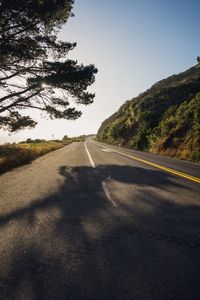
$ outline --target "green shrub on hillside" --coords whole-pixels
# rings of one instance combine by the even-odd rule
[[[170,155],[193,160],[198,161],[200,145],[200,85],[200,65],[198,65],[178,75],[174,75],[153,85],[149,90],[130,101],[126,101],[117,112],[102,123],[97,135],[97,139],[104,142],[121,145],[140,150],[147,150],[158,153],[162,153]]]

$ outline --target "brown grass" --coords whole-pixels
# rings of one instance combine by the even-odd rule
[[[18,166],[29,163],[30,162],[36,158],[43,155],[47,153],[58,149],[66,145],[71,143],[73,141],[64,142],[50,141],[46,141],[48,142],[30,143],[25,143],[9,145],[10,144],[0,145],[0,173],[2,173],[11,169]]]

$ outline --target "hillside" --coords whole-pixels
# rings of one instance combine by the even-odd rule
[[[119,109],[119,110],[103,122],[97,133],[97,139],[103,142],[156,153],[173,156],[198,162],[200,161],[200,63],[182,73],[171,76],[154,84],[150,89],[129,101],[126,101]]]

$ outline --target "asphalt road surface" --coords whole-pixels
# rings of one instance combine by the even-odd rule
[[[140,300],[200,299],[200,180],[200,165],[172,159],[97,143],[87,139],[87,143],[75,143],[41,157],[28,165],[17,168],[0,176],[0,299],[60,299],[85,299],[89,300],[126,299]]]

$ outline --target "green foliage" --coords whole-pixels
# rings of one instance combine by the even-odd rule
[[[92,135],[82,135],[75,137],[69,137],[66,135],[65,135],[62,140],[63,142],[67,141],[76,142],[84,142],[87,137],[94,136]]]
[[[66,135],[65,135],[62,140],[65,141],[63,140],[68,140],[70,138]]]
[[[125,119],[123,118],[125,117],[121,117],[115,121],[112,125],[110,129],[110,133],[111,135],[114,139],[123,138],[123,136],[127,136],[129,132],[130,128],[127,123]]]
[[[30,138],[29,138],[25,141],[20,142],[20,144],[31,143],[44,143],[47,141],[44,139],[34,139],[34,140]]]
[[[199,161],[200,139],[200,69],[198,65],[178,75],[174,75],[153,85],[149,90],[130,101],[128,101],[112,116],[103,122],[97,134],[97,139],[108,143],[122,145],[140,150],[148,150],[157,153],[166,154],[196,161]]]

